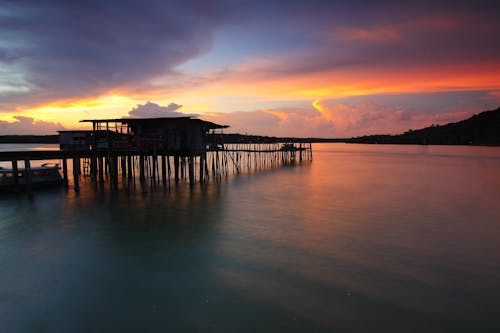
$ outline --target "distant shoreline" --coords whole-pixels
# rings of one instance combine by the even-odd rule
[[[59,140],[58,135],[2,135],[0,138],[0,144],[38,144],[43,143],[58,144]]]
[[[228,136],[228,139],[224,138],[224,143],[230,144],[245,143],[262,143],[276,141],[299,141],[315,143],[339,143],[354,144],[403,145],[439,145],[462,146],[490,146],[495,147],[500,146],[500,144],[476,143],[442,143],[434,142],[430,143],[416,142],[407,142],[397,141],[398,135],[372,135],[353,138],[302,138],[284,137],[282,138],[276,137],[256,136],[233,134],[223,134],[224,137]],[[58,135],[7,135],[5,136],[0,136],[0,144],[59,144]]]
[[[482,112],[462,121],[440,125],[433,125],[425,128],[414,130],[409,130],[403,134],[391,135],[368,135],[350,138],[307,138],[285,137],[264,136],[240,134],[208,134],[207,139],[207,143],[227,143],[232,144],[285,142],[290,141],[306,143],[336,143],[387,144],[437,145],[494,146],[500,146],[500,107],[495,110],[487,111]],[[46,143],[55,144],[59,143],[58,135],[4,135],[0,137],[0,143]]]

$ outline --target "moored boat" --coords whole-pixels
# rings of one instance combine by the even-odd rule
[[[51,164],[47,163],[42,165],[39,167],[34,167],[29,170],[31,174],[31,184],[32,188],[38,188],[62,185],[63,181],[59,171],[59,164]],[[4,192],[8,191],[12,191],[16,189],[16,183],[13,170],[9,168],[4,168],[0,167],[0,191]],[[18,181],[19,189],[26,189],[28,178],[27,170],[21,167],[18,171]]]

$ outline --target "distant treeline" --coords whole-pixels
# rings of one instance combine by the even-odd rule
[[[485,111],[459,122],[446,124],[447,125],[434,125],[426,128],[415,130],[410,130],[402,134],[396,135],[372,135],[353,138],[344,141],[348,143],[367,143],[390,144],[418,144],[441,145],[481,145],[500,146],[500,107],[495,110]]]
[[[27,143],[25,144],[32,143],[45,143],[56,144],[59,142],[58,139],[58,135],[2,135],[4,136],[0,136],[0,143]]]
[[[264,136],[241,134],[208,134],[207,140],[209,144],[232,143],[269,143],[293,141],[296,142],[311,142],[315,143],[328,142],[335,142],[381,144],[427,144],[431,145],[435,144],[444,145],[481,145],[500,146],[500,107],[495,110],[485,111],[459,122],[442,125],[435,125],[421,129],[415,130],[410,130],[402,134],[396,135],[370,135],[352,138],[304,138],[284,137]],[[0,143],[58,143],[58,135],[5,135],[0,137]]]

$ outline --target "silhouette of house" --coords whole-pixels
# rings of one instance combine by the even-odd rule
[[[207,135],[211,130],[227,128],[227,125],[220,125],[210,122],[188,117],[178,117],[176,118],[130,118],[110,119],[84,120],[80,122],[92,123],[92,130],[84,131],[60,131],[60,149],[65,150],[97,150],[138,152],[148,154],[187,156],[198,156],[206,152],[207,144]]]

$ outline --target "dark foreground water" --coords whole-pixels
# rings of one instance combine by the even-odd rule
[[[58,190],[37,192],[34,196],[0,197],[0,332],[311,332],[315,331],[458,332],[495,332],[500,327],[500,149],[475,147],[380,146],[325,144],[316,146],[313,164],[278,169],[242,176],[190,190],[185,184],[168,190],[111,193],[98,191],[84,184],[80,194]]]

